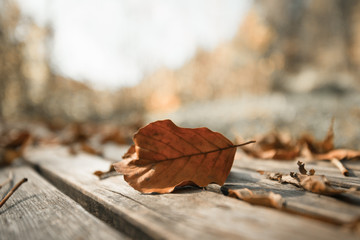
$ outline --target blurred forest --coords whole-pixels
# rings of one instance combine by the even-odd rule
[[[187,103],[248,95],[262,96],[274,92],[278,92],[286,94],[328,92],[337,96],[360,91],[360,2],[355,0],[291,0],[255,1],[238,30],[236,35],[231,41],[220,44],[215,50],[209,52],[199,49],[193,58],[178,69],[159,69],[145,77],[138,86],[122,88],[116,91],[99,91],[79,82],[56,74],[49,61],[48,53],[52,36],[52,26],[40,27],[31,19],[24,17],[15,1],[11,0],[0,0],[0,119],[4,122],[27,119],[53,121],[108,121],[115,120],[121,122],[136,121],[140,122],[146,112],[163,112],[175,110]],[[21,27],[22,37],[18,36]]]

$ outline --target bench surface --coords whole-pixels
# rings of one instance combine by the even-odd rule
[[[255,160],[242,155],[241,150],[237,153],[233,167],[225,185],[231,189],[246,188],[255,191],[270,191],[282,195],[286,202],[286,212],[261,206],[255,206],[239,200],[225,196],[220,192],[220,186],[211,184],[207,189],[183,188],[169,194],[142,194],[130,187],[120,175],[100,180],[92,173],[97,170],[107,171],[111,162],[102,158],[83,153],[73,156],[68,153],[68,149],[59,146],[55,147],[46,147],[28,149],[25,158],[28,165],[11,168],[15,175],[15,182],[25,176],[30,180],[20,188],[0,210],[0,227],[1,239],[34,239],[122,239],[128,237],[138,239],[290,239],[360,239],[360,196],[358,191],[347,193],[337,198],[310,193],[289,184],[283,184],[267,179],[256,171],[261,170],[287,173],[297,170],[296,161]],[[314,168],[317,174],[324,174],[334,186],[360,189],[360,165],[357,161],[345,163],[352,169],[350,177],[345,177],[327,161],[307,163],[306,168]],[[127,148],[108,147],[108,155],[118,159]],[[5,180],[8,168],[0,171],[0,180]],[[6,190],[0,189],[2,196]]]

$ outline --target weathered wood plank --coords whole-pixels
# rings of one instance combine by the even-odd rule
[[[267,179],[256,172],[237,168],[238,167],[233,167],[230,176],[229,176],[225,185],[230,188],[235,189],[248,188],[251,190],[271,191],[281,195],[286,202],[286,209],[316,218],[339,224],[344,223],[350,223],[360,218],[360,198],[353,204],[349,204],[336,198],[315,194],[298,188],[290,184],[282,184],[278,182]],[[345,199],[347,195],[343,194]]]
[[[289,161],[270,160],[256,159],[248,157],[239,151],[238,150],[233,166],[238,168],[251,170],[255,171],[260,170],[284,173],[294,172],[298,172],[297,164],[297,160]],[[350,187],[355,187],[360,189],[360,171],[355,169],[351,169],[352,176],[347,177],[342,175],[339,170],[328,161],[313,161],[311,162],[305,162],[306,164],[305,169],[310,170],[311,168],[315,169],[317,175],[325,175],[330,182],[339,183],[341,182]],[[351,162],[351,167],[360,166],[360,161],[358,162]]]
[[[87,212],[77,203],[62,193],[50,184],[29,167],[14,167],[0,170],[0,183],[5,179],[9,170],[13,171],[15,179],[15,183],[24,177],[28,177],[28,182],[19,188],[5,204],[0,210],[0,239],[32,239],[36,240],[41,239],[92,239],[96,240],[101,239],[126,239],[125,235],[118,232]],[[6,186],[0,190],[0,196],[3,196],[10,188]]]
[[[96,170],[108,170],[109,162],[96,157],[83,154],[73,157],[69,156],[67,152],[60,148],[46,149],[34,149],[27,152],[26,157],[28,161],[36,165],[40,173],[60,189],[77,201],[87,209],[117,228],[135,238],[202,239],[216,239],[220,238],[235,239],[302,239],[306,238],[317,239],[336,239],[341,238],[356,239],[356,236],[338,227],[318,221],[297,216],[262,207],[253,206],[238,200],[230,198],[214,192],[197,189],[183,189],[171,194],[156,195],[139,193],[133,189],[119,176],[100,181],[91,173]]]

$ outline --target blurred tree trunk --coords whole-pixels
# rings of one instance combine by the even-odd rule
[[[359,67],[358,63],[354,62],[352,54],[354,45],[360,45],[355,39],[355,35],[358,34],[354,27],[359,19],[355,20],[355,16],[359,15],[360,7],[360,2],[356,0],[294,0],[290,1],[284,0],[258,0],[257,3],[259,9],[267,22],[277,33],[277,37],[269,49],[269,52],[278,51],[285,55],[285,71],[298,71],[303,65],[311,65],[326,70],[355,70],[354,67]]]
[[[17,41],[15,34],[17,25],[20,18],[20,12],[18,7],[14,1],[8,0],[0,0],[0,74],[0,119],[15,117],[21,113],[25,106],[26,101],[23,97],[26,93],[24,77],[22,73],[22,52],[23,46],[21,42]]]

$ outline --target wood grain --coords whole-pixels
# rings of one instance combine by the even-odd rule
[[[342,200],[332,197],[320,195],[303,190],[290,184],[282,184],[278,182],[267,179],[263,176],[256,172],[233,167],[233,168],[225,186],[229,188],[236,189],[247,188],[251,190],[258,191],[273,192],[281,195],[286,202],[285,210],[292,212],[294,212],[325,221],[332,222],[335,224],[339,224],[350,223],[360,218],[360,198],[352,199],[352,205]],[[343,198],[347,198],[348,194],[343,194]]]
[[[309,171],[312,167],[316,171],[315,175],[325,175],[331,183],[340,184],[341,182],[345,186],[359,188],[360,190],[360,171],[356,169],[356,165],[360,167],[360,161],[356,162],[352,161],[349,169],[350,177],[345,176],[332,164],[328,161],[312,161],[310,162],[306,162],[305,168]],[[298,172],[297,160],[288,161],[270,160],[256,159],[249,157],[238,151],[235,158],[234,164],[233,166],[238,168],[245,169],[252,171],[260,170],[277,172],[289,174],[289,172]]]
[[[4,205],[0,210],[0,239],[8,240],[15,239],[37,240],[38,239],[92,239],[96,240],[101,239],[128,239],[124,235],[113,229],[87,212],[78,204],[55,188],[30,168],[28,167],[11,168],[15,177],[11,184],[2,188],[0,191],[1,198],[9,189],[9,187],[24,177],[28,177],[28,182],[19,188]],[[9,168],[0,170],[0,182],[4,180],[8,174]]]
[[[358,239],[356,235],[339,227],[318,221],[290,214],[267,208],[254,206],[222,195],[212,191],[191,188],[178,190],[174,193],[158,195],[142,194],[134,190],[123,180],[122,175],[100,181],[97,177],[91,174],[96,170],[108,170],[109,162],[93,156],[82,154],[75,156],[69,156],[66,150],[60,148],[30,149],[26,154],[27,161],[35,165],[39,172],[56,186],[83,206],[89,211],[134,238],[165,239],[278,239],[337,239],[341,238],[352,239]],[[347,220],[348,215],[344,215]]]

